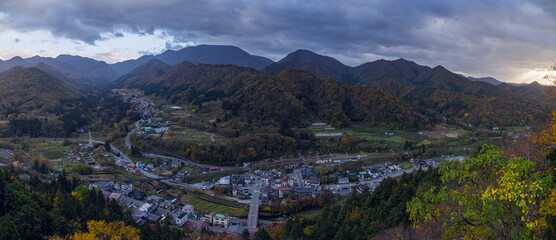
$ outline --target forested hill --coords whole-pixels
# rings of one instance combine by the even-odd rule
[[[336,127],[348,126],[354,122],[365,122],[369,124],[390,126],[413,129],[422,129],[429,125],[428,118],[400,99],[392,95],[369,88],[349,85],[335,80],[319,78],[308,72],[300,70],[288,70],[278,73],[265,74],[253,69],[229,65],[194,65],[190,63],[184,62],[165,74],[142,87],[148,93],[155,93],[166,98],[173,103],[184,103],[193,104],[199,112],[211,117],[221,119],[225,124],[239,121],[259,125],[269,125],[288,128],[307,125],[316,120],[326,121]]]
[[[71,99],[76,99],[84,96],[81,92],[72,87],[67,83],[56,78],[35,67],[28,68],[22,67],[13,67],[7,71],[0,73],[0,105],[0,114],[3,116],[12,113],[46,112],[51,113],[59,112],[63,109],[61,101]]]
[[[133,88],[137,86],[141,86],[147,84],[151,81],[161,76],[173,68],[171,66],[157,59],[151,59],[151,60],[137,67],[130,72],[125,74],[112,82],[108,86],[112,88]]]
[[[507,87],[505,83],[497,86],[478,81],[472,81],[467,78],[454,73],[441,66],[433,68],[419,65],[411,61],[400,59],[394,61],[380,60],[366,63],[356,67],[349,67],[330,57],[320,55],[307,50],[298,50],[288,55],[283,59],[264,68],[262,72],[278,72],[289,68],[302,69],[324,78],[331,78],[351,84],[368,87],[389,92],[403,99],[414,107],[424,109],[429,113],[435,116],[435,120],[444,119],[462,124],[480,125],[488,127],[497,126],[520,125],[546,120],[554,103],[547,103],[543,97],[543,88],[524,86]]]

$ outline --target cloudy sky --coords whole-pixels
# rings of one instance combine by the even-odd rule
[[[355,66],[365,62],[380,59],[396,59],[401,57],[429,66],[442,65],[451,70],[478,77],[491,76],[503,81],[524,82],[541,80],[549,66],[556,64],[556,0],[519,1],[515,0],[491,0],[487,1],[465,0],[372,0],[324,1],[302,0],[293,1],[269,0],[238,1],[232,0],[0,0],[0,59],[6,60],[15,56],[29,57],[36,55],[55,57],[60,54],[70,54],[90,57],[111,63],[138,57],[144,54],[157,54],[166,50],[201,44],[235,45],[252,54],[265,56],[277,61],[290,52],[302,48],[334,57],[348,65]]]

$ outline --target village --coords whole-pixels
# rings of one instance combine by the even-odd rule
[[[297,212],[272,218],[259,219],[259,213],[270,209],[283,208],[294,206],[302,210],[306,206],[299,206],[306,200],[321,198],[327,201],[336,201],[352,194],[361,194],[366,191],[373,191],[385,178],[394,178],[421,169],[425,170],[431,167],[437,167],[440,161],[462,159],[454,156],[442,159],[430,159],[412,162],[403,166],[395,162],[386,162],[368,165],[362,164],[361,160],[369,156],[362,154],[335,154],[292,157],[271,164],[259,163],[245,163],[241,166],[217,166],[198,163],[175,157],[143,152],[141,160],[134,160],[125,153],[131,149],[130,136],[135,133],[144,138],[163,138],[173,124],[170,120],[164,119],[153,120],[155,116],[161,112],[153,102],[135,97],[128,97],[141,117],[135,124],[135,128],[127,134],[124,146],[129,149],[119,149],[114,145],[106,145],[104,141],[93,140],[89,131],[89,139],[78,139],[73,149],[63,152],[65,159],[56,163],[59,169],[64,169],[64,165],[79,163],[89,166],[92,173],[103,175],[107,168],[117,168],[128,173],[129,178],[121,179],[100,178],[88,177],[90,189],[99,188],[106,198],[128,208],[133,219],[138,223],[167,223],[190,229],[242,234],[245,229],[254,234],[260,226],[273,224],[284,218],[295,216]],[[172,198],[164,194],[165,188],[161,187],[151,194],[132,183],[158,181],[169,187],[191,191],[195,191],[204,196],[203,200],[216,199],[225,199],[250,208],[246,217],[229,213],[198,209],[192,204],[181,201],[176,197]],[[325,124],[315,123],[317,127],[323,126],[330,130],[334,130]],[[10,156],[11,152],[2,149],[1,155]],[[24,167],[23,163],[13,162],[20,167]],[[309,206],[309,210],[320,206]],[[86,133],[83,128],[77,132]],[[390,136],[395,134],[387,131]],[[104,158],[100,162],[98,157]]]

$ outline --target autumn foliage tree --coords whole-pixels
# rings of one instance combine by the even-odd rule
[[[505,159],[497,147],[485,146],[477,156],[461,161],[455,161],[444,163],[439,167],[443,183],[443,187],[432,187],[412,199],[407,205],[410,218],[417,227],[424,222],[441,219],[443,223],[442,232],[444,238],[457,238],[474,239],[478,238],[499,239],[526,239],[542,237],[542,229],[546,223],[541,207],[541,203],[549,193],[552,182],[551,177],[536,171],[534,162],[521,158]]]
[[[92,240],[96,239],[109,240],[140,240],[139,230],[130,226],[126,226],[123,222],[119,221],[114,222],[98,221],[92,220],[87,222],[88,232],[78,232],[70,236],[66,236],[66,239],[75,240]],[[58,237],[53,237],[49,239],[55,240],[62,239]]]

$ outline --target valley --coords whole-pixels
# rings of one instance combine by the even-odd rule
[[[334,211],[351,211],[345,221],[351,221],[351,215],[369,211],[389,219],[387,223],[361,216],[372,223],[358,239],[363,239],[408,222],[406,206],[420,188],[441,185],[438,167],[462,163],[481,154],[487,145],[520,151],[543,129],[556,104],[539,96],[547,89],[537,84],[512,86],[503,83],[495,85],[465,78],[440,66],[432,68],[402,59],[393,61],[379,60],[351,68],[332,58],[304,50],[295,51],[278,62],[249,54],[236,47],[201,45],[109,65],[76,56],[61,56],[54,59],[28,58],[1,62],[6,70],[0,74],[3,96],[0,100],[0,163],[7,169],[5,174],[15,174],[23,181],[31,181],[39,190],[39,182],[60,184],[61,179],[72,179],[73,183],[86,187],[83,194],[102,194],[112,210],[124,213],[120,218],[136,226],[164,225],[179,234],[207,231],[213,234],[254,234],[261,230],[289,224],[298,227],[324,228],[320,219]],[[60,68],[64,60],[73,63],[72,67]],[[380,208],[392,209],[393,214],[380,212]],[[69,196],[77,195],[73,189],[67,189]],[[373,200],[376,205],[361,207]],[[290,229],[288,234],[301,234]]]

